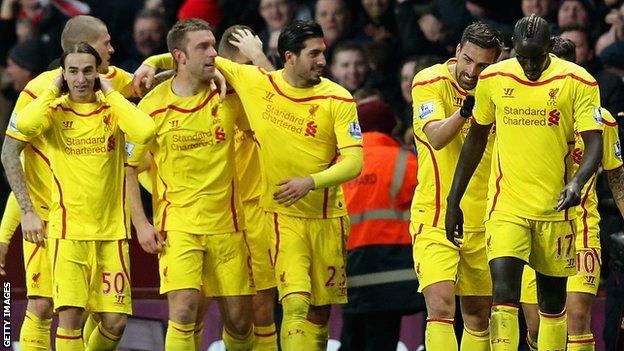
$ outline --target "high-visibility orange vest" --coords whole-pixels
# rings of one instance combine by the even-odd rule
[[[366,132],[363,136],[363,144],[364,164],[363,169],[359,177],[342,185],[351,222],[351,228],[348,243],[348,250],[369,245],[400,244],[411,244],[411,239],[409,234],[410,204],[417,182],[417,158],[409,151],[401,148],[399,143],[393,137],[377,132]]]

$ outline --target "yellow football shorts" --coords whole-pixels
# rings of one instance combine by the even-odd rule
[[[49,249],[49,243],[53,242],[53,240],[47,241],[46,239],[45,246],[34,244],[22,239],[24,264],[25,270],[25,278],[28,297],[45,297],[52,298],[52,272],[48,253]]]
[[[243,203],[244,216],[245,214],[247,240],[251,255],[251,262],[255,286],[258,291],[264,290],[276,287],[275,272],[272,263],[272,259],[274,255],[274,248],[272,227],[266,227],[266,223],[264,219],[264,211],[259,207],[258,200],[253,200],[244,202]]]
[[[576,274],[575,251],[575,220],[559,221],[540,221],[523,218],[506,212],[494,211],[486,222],[486,253],[489,261],[501,257],[516,257],[526,262],[537,271],[545,275],[554,276],[572,276]]]
[[[535,269],[534,271],[529,265],[525,265],[523,270],[521,290],[520,302],[524,304],[538,304],[537,298],[536,277]]]
[[[201,235],[169,230],[166,234],[166,242],[163,252],[159,257],[160,289],[161,294],[180,289],[195,289],[204,292],[208,297],[249,295],[255,294],[254,282],[250,265],[250,257],[244,231],[230,233]]]
[[[81,307],[93,312],[105,312],[131,314],[132,310],[128,240],[123,239],[115,241],[83,241],[60,239],[49,239],[51,246],[48,251],[52,268],[53,286],[53,296],[55,309],[66,306]]]
[[[306,218],[295,217],[271,212],[265,212],[265,219],[272,229],[275,237],[275,254],[273,259],[280,302],[285,295],[297,292],[309,293],[311,304],[317,306],[333,304],[343,304],[347,302],[346,262],[347,244],[350,222],[348,216],[324,219]]]
[[[460,296],[492,296],[492,286],[488,263],[485,254],[485,241],[483,232],[464,232],[464,241],[460,249],[447,240],[445,230],[419,223],[411,222],[410,227],[413,244],[413,256],[415,268],[419,283],[419,293],[428,286],[443,281],[456,281],[456,294]]]

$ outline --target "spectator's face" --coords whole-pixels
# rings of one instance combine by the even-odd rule
[[[304,47],[298,55],[294,55],[289,51],[286,52],[286,65],[292,65],[295,75],[301,79],[305,80],[308,86],[312,86],[320,83],[321,77],[324,72],[326,64],[325,54],[326,46],[324,42],[324,38],[308,38],[304,43]]]
[[[11,59],[7,57],[7,66],[5,71],[10,76],[12,84],[14,91],[18,92],[24,89],[27,84],[33,77],[32,73],[28,70],[19,66]]]
[[[552,5],[552,0],[522,0],[522,5],[521,3],[522,11],[524,16],[529,16],[533,13],[540,17],[545,18],[549,13],[551,9]]]
[[[332,75],[341,86],[352,92],[356,90],[362,86],[368,72],[368,67],[364,57],[363,56],[360,51],[354,50],[343,50],[334,55],[334,56],[331,68]]]
[[[361,4],[364,9],[371,19],[375,21],[379,20],[382,15],[387,11],[389,4],[389,0],[361,0]]]
[[[315,18],[317,23],[321,26],[326,40],[329,45],[333,44],[343,33],[348,24],[349,14],[344,2],[340,0],[318,0],[316,7],[316,14]]]
[[[559,27],[567,26],[573,24],[577,24],[587,28],[589,18],[588,14],[586,10],[580,2],[575,0],[568,0],[563,2],[558,12],[558,23]]]
[[[215,58],[217,54],[215,47],[216,41],[211,31],[207,30],[199,30],[185,33],[186,42],[186,52],[174,50],[174,56],[179,64],[179,68],[185,71],[190,75],[202,81],[207,81],[215,77]]]
[[[63,71],[63,76],[67,83],[69,89],[71,100],[79,102],[84,102],[92,100],[94,92],[94,87],[95,81],[99,74],[97,70],[96,60],[93,55],[85,53],[74,53],[68,55],[65,59],[65,67]]]
[[[561,33],[560,37],[564,39],[569,39],[575,44],[576,48],[576,63],[582,66],[587,64],[593,57],[593,52],[589,45],[587,40],[587,36],[583,33],[579,31],[568,31]]]
[[[87,43],[93,47],[97,51],[101,58],[102,62],[99,68],[100,73],[107,73],[109,65],[111,56],[114,52],[114,50],[111,44],[111,38],[106,27],[101,25],[100,30],[101,32],[99,37],[96,39]]]
[[[471,90],[475,88],[477,83],[479,74],[488,66],[496,61],[497,57],[496,50],[492,49],[484,49],[468,41],[462,46],[458,45],[456,52],[457,63],[455,69],[455,76],[459,85],[466,90]]]
[[[413,102],[412,101],[411,88],[412,81],[416,72],[415,73],[415,69],[416,63],[413,61],[408,61],[402,66],[400,74],[400,83],[402,95],[405,101],[409,103]]]
[[[163,24],[159,19],[151,17],[146,18],[140,18],[135,21],[134,26],[134,40],[137,50],[145,57],[152,55],[162,44],[164,35],[162,30]]]
[[[260,0],[260,14],[267,26],[271,30],[281,30],[291,21],[294,15],[294,6],[291,0]]]

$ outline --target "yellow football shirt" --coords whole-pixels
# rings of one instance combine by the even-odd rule
[[[261,192],[261,174],[257,140],[251,131],[243,131],[237,128],[235,130],[235,156],[236,168],[240,186],[240,194],[242,202],[259,199]]]
[[[20,111],[17,116],[16,127],[24,135],[31,138],[38,136],[45,138],[48,156],[41,156],[51,170],[51,196],[49,218],[49,237],[76,240],[117,240],[130,237],[130,230],[127,209],[124,164],[126,155],[134,152],[126,147],[125,140],[141,144],[147,143],[153,136],[154,124],[150,117],[140,111],[118,92],[114,91],[105,96],[101,93],[97,93],[97,101],[92,103],[78,103],[71,101],[66,94],[57,99],[55,89],[46,89],[38,98]]]
[[[545,221],[558,221],[576,218],[575,209],[558,212],[554,209],[562,188],[572,178],[573,166],[571,154],[575,128],[579,132],[594,130],[602,131],[598,85],[594,78],[579,66],[550,55],[551,63],[536,82],[529,81],[515,58],[510,59],[491,65],[482,72],[476,88],[476,104],[473,113],[477,123],[484,124],[496,123],[496,138],[493,157],[492,173],[490,178],[488,212],[495,210],[511,213],[524,218]]]
[[[266,211],[282,213],[291,216],[309,218],[331,218],[347,215],[345,200],[340,186],[312,190],[304,197],[289,207],[279,204],[273,200],[273,195],[279,188],[276,183],[290,178],[307,176],[327,169],[336,161],[340,149],[351,147],[362,147],[362,136],[358,121],[355,102],[348,91],[323,77],[318,85],[307,88],[296,88],[287,83],[282,76],[282,71],[267,72],[255,66],[237,64],[229,60],[217,57],[216,65],[239,95],[251,126],[259,142],[260,158],[264,174],[260,204]]]
[[[423,130],[426,125],[430,122],[448,118],[462,106],[465,97],[469,93],[460,87],[449,70],[448,66],[457,63],[454,58],[442,64],[438,64],[422,70],[414,77],[412,85],[413,109],[413,127],[419,162],[418,173],[418,184],[414,193],[411,209],[411,221],[421,223],[440,228],[444,228],[444,219],[446,208],[446,198],[450,189],[458,159],[471,122],[465,123],[460,132],[450,143],[440,150],[435,150],[430,144]],[[466,192],[460,203],[464,216],[464,228],[469,231],[484,231],[484,221],[487,202],[487,185],[490,172],[491,154],[494,137],[494,130],[491,131],[485,153],[467,188]]]
[[[9,125],[6,132],[6,136],[27,143],[23,152],[23,162],[25,179],[27,187],[32,203],[42,220],[47,221],[50,203],[50,195],[52,182],[49,168],[45,160],[48,157],[45,148],[45,142],[44,138],[37,137],[31,138],[25,136],[18,131],[15,125],[15,119],[20,110],[33,101],[52,85],[55,79],[61,71],[61,67],[57,69],[48,71],[42,73],[28,83],[19,96],[13,111]],[[118,68],[110,66],[106,78],[110,79],[115,90],[121,92],[124,96],[128,97],[133,95],[132,86],[132,75]]]
[[[151,146],[151,150],[157,171],[155,185],[152,190],[154,201],[154,225],[162,231],[180,231],[195,234],[214,234],[234,232],[244,229],[244,221],[234,160],[234,129],[236,124],[243,130],[248,130],[244,113],[235,94],[229,93],[220,105],[217,90],[206,89],[191,97],[179,97],[172,92],[172,77],[156,87],[141,100],[139,108],[151,115],[156,125],[156,136]]]
[[[577,208],[577,225],[576,248],[600,248],[599,228],[600,216],[598,209],[598,201],[596,193],[596,184],[597,176],[595,173],[585,185],[581,193],[581,202]],[[601,107],[602,120],[604,125],[603,138],[603,144],[602,167],[605,170],[613,170],[623,165],[617,123],[609,111]],[[580,134],[576,131],[574,150],[572,154],[574,162],[576,166],[580,165],[584,150],[584,144]]]

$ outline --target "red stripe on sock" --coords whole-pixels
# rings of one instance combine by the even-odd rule
[[[434,318],[428,318],[427,321],[427,323],[432,322],[444,323],[453,325],[454,323],[454,319],[435,318]]]

